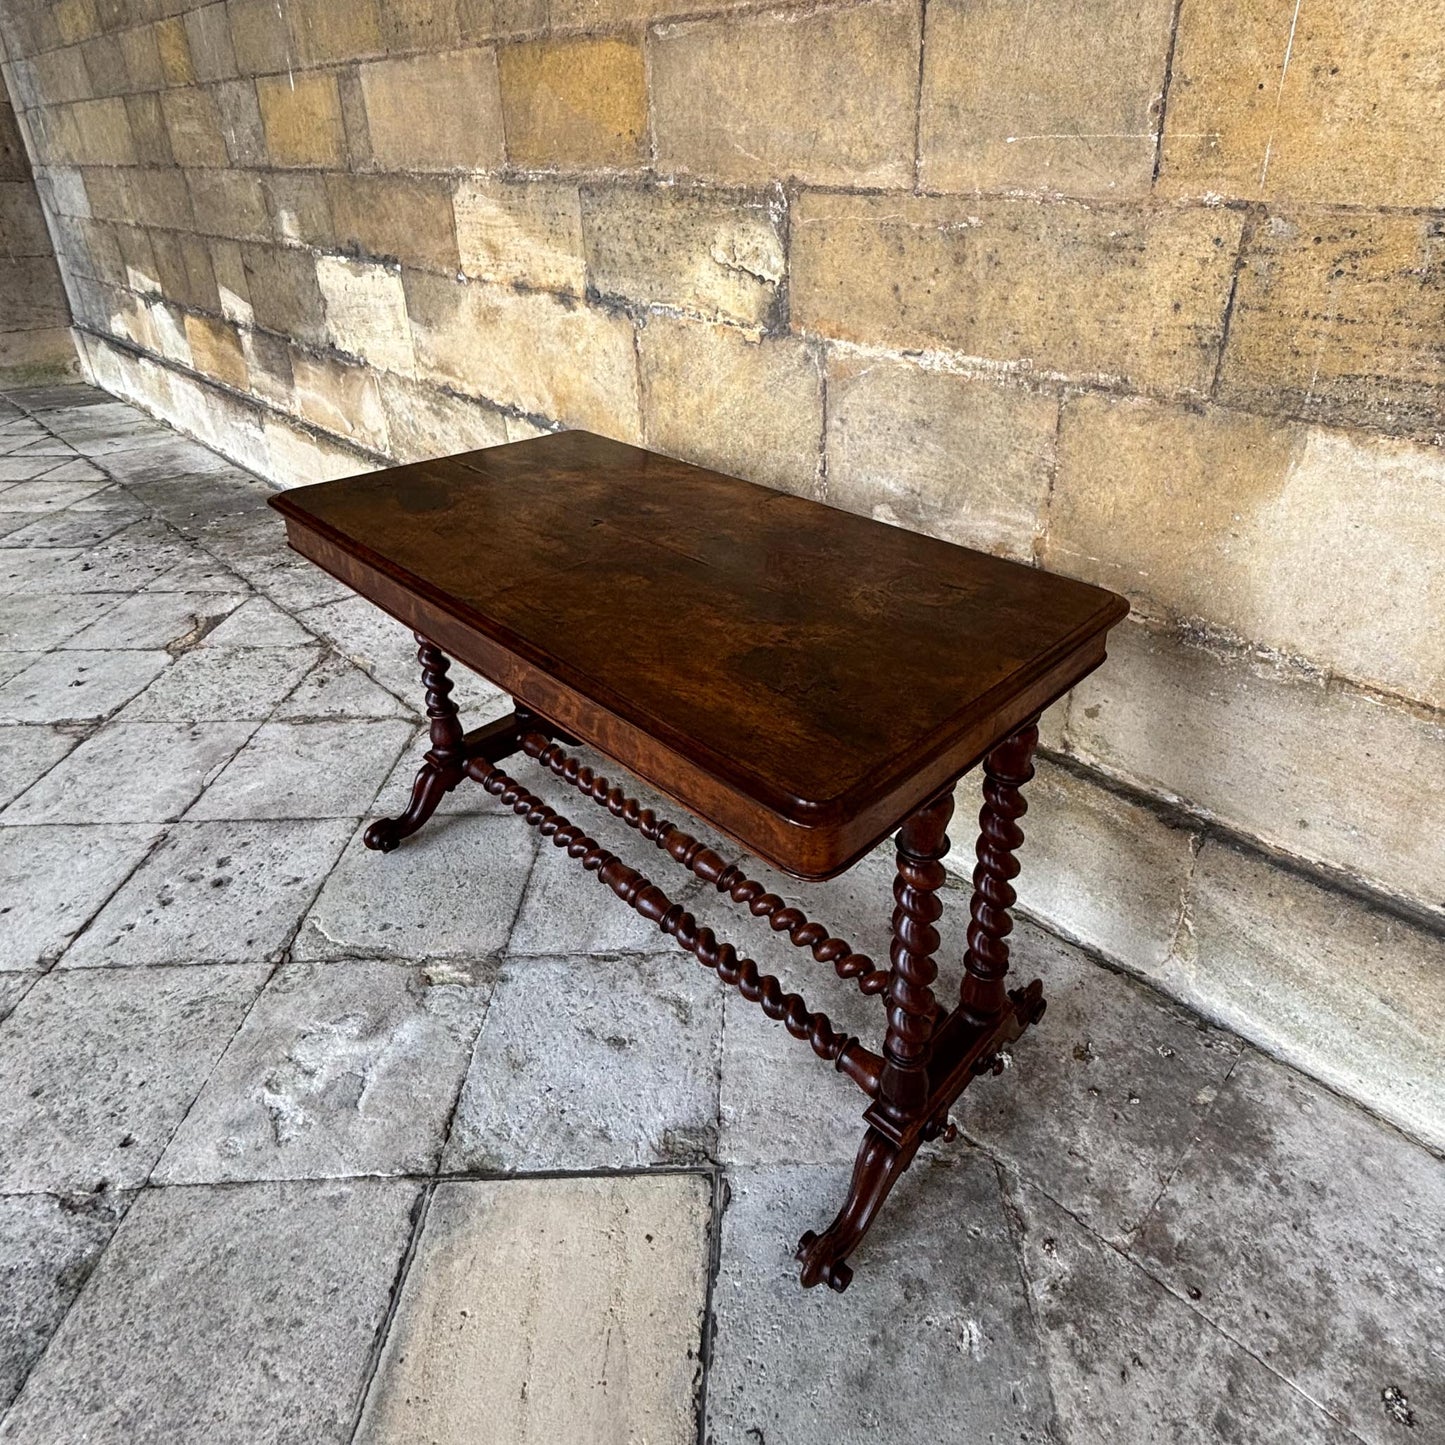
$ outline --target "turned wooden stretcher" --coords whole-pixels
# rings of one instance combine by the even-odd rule
[[[385,853],[425,823],[445,793],[471,777],[861,1088],[866,1128],[845,1204],[828,1228],[800,1239],[801,1282],[847,1288],[849,1258],[922,1141],[938,1135],[956,1098],[1045,1009],[1040,983],[1005,989],[1018,848],[1040,712],[1104,660],[1106,634],[1128,611],[1118,595],[577,431],[287,491],[274,498],[294,548],[416,632],[432,740],[404,815],[371,824],[364,842]],[[533,794],[499,765],[515,753],[536,761],[886,1007],[881,1048],[845,1035],[634,870]],[[806,881],[833,877],[895,832],[897,864],[889,962],[879,966],[681,829],[639,805],[565,751],[580,741],[598,750],[773,866]],[[958,1001],[949,1009],[934,996],[943,864],[956,780],[982,762],[984,781],[970,926]],[[449,657],[489,678],[516,699],[512,715],[467,733],[450,698]]]

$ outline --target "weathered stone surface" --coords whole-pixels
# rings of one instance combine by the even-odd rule
[[[1043,373],[1120,379],[1142,388],[1203,394],[1210,387],[1216,367],[1242,218],[1227,210],[1087,207],[1074,203],[803,193],[791,230],[791,309],[795,325],[839,339],[908,348],[948,350]]]
[[[1439,706],[1445,702],[1445,635],[1417,624],[1445,607],[1445,574],[1434,559],[1434,539],[1445,532],[1445,464],[1432,448],[1282,424],[1230,411],[1188,411],[1142,400],[1076,397],[1066,402],[1044,560],[1047,565],[1122,590],[1151,608],[1220,626],[1237,634]],[[1380,606],[1382,579],[1389,579],[1390,607]]]
[[[328,653],[272,715],[279,722],[341,718],[411,717],[405,705],[392,694],[374,682],[361,670],[335,654]]]
[[[243,74],[263,74],[286,69],[292,58],[292,48],[284,11],[278,12],[272,0],[228,0],[226,5],[233,49],[239,71]]]
[[[1059,403],[1055,397],[893,361],[836,352],[827,357],[827,456],[829,501],[869,516],[959,544],[1030,561],[1053,471]]]
[[[126,709],[125,721],[135,721],[264,719],[317,660],[316,650],[302,647],[270,648],[202,647],[186,654]],[[147,657],[152,654],[133,653],[124,655]]]
[[[490,991],[486,980],[392,963],[348,962],[284,965],[264,991],[195,1102],[156,1171],[157,1181],[170,1183],[430,1172],[434,1169]]]
[[[1046,1356],[1049,1381],[1064,1438],[1075,1440],[1185,1441],[1221,1437],[1247,1445],[1268,1445],[1284,1439],[1344,1445],[1357,1439],[1253,1354],[1214,1330],[1188,1305],[1114,1250],[1090,1235],[1066,1212],[1035,1188],[1014,1186],[1010,1202],[1020,1239],[1020,1251]]]
[[[299,58],[304,65],[313,65],[344,61],[381,53],[383,49],[379,0],[358,0],[341,8],[325,0],[291,0],[286,7]]]
[[[387,450],[388,440],[376,374],[369,367],[349,365],[329,356],[313,356],[296,351],[291,357],[295,404],[302,417],[316,426],[360,447],[383,453]]]
[[[1437,442],[1445,423],[1445,350],[1439,335],[1440,292],[1445,285],[1445,254],[1437,221],[1419,216],[1292,212],[1271,215],[1252,230],[1239,282],[1219,383],[1220,398],[1256,411],[1277,412],[1397,433],[1413,433]]]
[[[540,414],[623,440],[636,440],[640,429],[632,325],[625,319],[571,299],[477,283],[465,285],[422,273],[407,273],[404,278],[419,372],[430,379],[500,405]]]
[[[1432,138],[1445,120],[1445,107],[1434,68],[1443,13],[1437,1],[1411,6],[1375,6],[1364,0],[1329,0],[1303,11],[1288,0],[1264,0],[1245,9],[1208,2],[1181,11],[1162,152],[1161,185],[1175,193],[1296,199],[1364,205],[1439,206],[1445,199],[1445,172]]]
[[[462,1093],[442,1164],[446,1170],[511,1172],[640,1167],[704,1162],[716,1153],[721,996],[716,980],[685,956],[672,953],[610,961],[587,957],[509,962],[501,971]]]
[[[72,650],[41,656],[0,688],[0,721],[14,723],[89,721],[106,717],[146,687],[171,662],[167,653],[135,650],[91,651]]]
[[[134,1204],[77,1305],[73,1307],[1,1428],[0,1438],[16,1440],[62,1439],[80,1429],[96,1445],[118,1445],[141,1438],[179,1440],[196,1437],[198,1422],[213,1445],[251,1445],[260,1440],[302,1439],[321,1445],[337,1445],[348,1438],[365,1384],[370,1347],[386,1315],[396,1271],[407,1246],[419,1187],[408,1182],[357,1181],[331,1184],[273,1184],[148,1192]]]
[[[283,247],[247,244],[241,247],[249,298],[255,324],[286,335],[300,343],[320,347],[327,342],[323,303],[312,258],[304,252]]]
[[[508,440],[502,414],[485,404],[387,374],[379,378],[380,397],[386,424],[390,454],[400,462],[413,462],[503,444]]]
[[[0,891],[6,899],[5,928],[0,933],[0,970],[17,971],[52,963],[139,863],[157,840],[158,829],[144,826],[0,828]]]
[[[0,1342],[0,1411],[10,1404],[101,1255],[129,1201],[127,1197],[109,1192],[78,1201],[41,1195],[0,1198]]]
[[[669,187],[648,189],[586,188],[581,198],[589,283],[596,292],[641,306],[658,305],[694,312],[710,320],[731,320],[762,327],[775,320],[785,268],[782,205],[730,196],[719,200],[709,192],[690,192]]]
[[[1196,1310],[1244,1344],[1372,1445],[1385,1445],[1399,1436],[1398,1424],[1380,1404],[1385,1391],[1397,1390],[1427,1434],[1445,1418],[1445,1387],[1427,1342],[1445,1304],[1445,1278],[1437,1265],[1445,1246],[1445,1175],[1440,1162],[1353,1106],[1270,1060],[1249,1052],[1225,1085],[1195,1145],[1131,1245],[1131,1253],[1176,1293],[1196,1301]],[[1388,1192],[1388,1207],[1380,1209],[1382,1187]]]
[[[191,60],[197,79],[203,82],[221,80],[236,74],[235,57],[230,37],[226,3],[220,0],[185,12],[184,19]]]
[[[439,818],[391,855],[365,850],[358,830],[309,912],[295,943],[295,956],[308,959],[375,958],[481,959],[497,955],[503,948],[530,868],[536,843],[533,833],[519,818]]]
[[[314,640],[313,635],[268,600],[260,597],[249,597],[208,635],[205,642],[211,647],[280,648],[311,644]],[[226,545],[227,537],[217,525],[203,530],[203,534],[224,558],[242,564],[245,560],[234,545]],[[263,513],[254,517],[265,540],[266,556],[280,541],[269,516]]]
[[[1145,1217],[1188,1150],[1241,1053],[1238,1038],[1210,1028],[1134,980],[1100,970],[1077,951],[1034,928],[1023,927],[1014,935],[1011,968],[1020,983],[1041,977],[1049,1007],[1044,1019],[1009,1050],[1010,1066],[999,1079],[983,1077],[970,1087],[952,1113],[965,1135],[1014,1168],[1101,1237],[1121,1242]]]
[[[458,265],[457,239],[449,190],[441,180],[416,180],[393,176],[327,175],[325,189],[338,246],[357,249],[373,257],[394,258],[425,269],[454,273]]]
[[[1158,793],[1178,797],[1285,852],[1343,870],[1428,908],[1445,909],[1445,863],[1432,832],[1418,823],[1445,808],[1445,730],[1440,723],[1344,685],[1302,675],[1292,669],[1193,644],[1138,626],[1123,626],[1111,634],[1109,663],[1074,690],[1067,726],[1067,750]]]
[[[264,474],[284,488],[358,474],[375,468],[377,463],[344,446],[303,430],[269,413],[263,421],[267,458]]]
[[[162,649],[200,630],[208,630],[242,602],[246,594],[239,592],[218,593],[178,591],[174,592],[142,592],[129,597],[107,610],[104,616],[74,636],[65,646],[85,649]]]
[[[210,778],[220,771],[251,734],[254,724],[231,722],[197,724],[114,722],[85,741],[6,811],[5,823],[90,823],[166,821],[181,816]]]
[[[189,819],[358,817],[366,811],[413,731],[409,721],[265,722],[213,780],[188,814]]]
[[[143,1183],[265,979],[264,965],[249,964],[199,969],[53,973],[32,988],[5,1024],[0,1070],[9,1103],[1,1123],[0,1186],[7,1192],[54,1192],[133,1187]]]
[[[565,182],[477,177],[459,179],[453,199],[461,271],[476,279],[583,295],[587,283],[579,187]]]
[[[722,1261],[713,1291],[715,1331],[707,1394],[708,1438],[729,1445],[765,1439],[858,1442],[886,1438],[897,1445],[931,1445],[941,1439],[1051,1439],[1049,1390],[1000,1195],[996,1166],[982,1154],[965,1154],[956,1161],[918,1159],[896,1189],[887,1208],[854,1257],[859,1277],[847,1294],[799,1290],[793,1252],[800,1232],[825,1227],[845,1197],[849,1168],[839,1165],[733,1171],[723,1221]]]
[[[656,1445],[686,1445],[697,1437],[696,1393],[706,1288],[711,1187],[703,1175],[676,1174],[651,1177],[445,1183],[437,1187],[358,1436],[364,1442],[465,1439],[482,1419],[503,1439],[525,1445],[575,1438],[648,1440]]]
[[[6,727],[0,734],[0,808],[5,807],[64,757],[77,744],[77,738],[63,728],[44,725]]]
[[[272,231],[264,189],[258,176],[243,171],[195,169],[185,172],[196,229],[205,235],[244,240],[270,240]]]
[[[88,930],[66,953],[62,967],[87,968],[149,964],[188,964],[264,958],[287,945],[301,917],[341,851],[351,827],[346,820],[294,821],[176,824],[95,918]]]
[[[1016,884],[1022,909],[1051,928],[1083,942],[1136,971],[1152,971],[1166,959],[1180,924],[1184,891],[1192,870],[1197,834],[1171,825],[1144,806],[1109,791],[1099,784],[1040,759],[1034,781],[1024,790],[1030,811],[1022,823],[1026,840],[1020,858],[1024,870]],[[971,774],[959,788],[960,815],[971,820],[978,804],[978,778]],[[973,870],[972,849],[957,850],[948,862],[966,879]]]
[[[382,369],[410,375],[414,370],[415,362],[400,270],[329,256],[318,256],[316,263],[318,285],[325,303],[328,332],[335,347]]]
[[[255,83],[264,128],[267,152],[273,165],[340,168],[344,163],[344,141],[339,95],[334,74],[324,70],[263,77]]]
[[[508,159],[517,166],[593,167],[638,165],[645,157],[647,112],[643,49],[639,41],[622,37],[550,39],[507,46],[499,52],[498,63]]]
[[[184,319],[184,327],[194,367],[211,378],[239,390],[245,390],[249,381],[249,370],[246,357],[238,334],[229,323],[187,313]]]
[[[733,327],[689,322],[655,314],[638,334],[647,445],[683,459],[801,495],[816,494],[821,463],[823,423],[823,381],[820,360],[814,349],[794,338],[755,338]]]
[[[1151,186],[1160,111],[1174,10],[1167,0],[1119,3],[1084,13],[1066,0],[1023,8],[998,0],[982,4],[945,0],[928,7],[924,48],[920,135],[921,183],[927,190],[988,192],[1004,189],[1103,197],[1144,195]]]
[[[913,185],[920,9],[912,0],[884,0],[875,4],[797,13],[785,9],[754,15],[666,25],[652,31],[650,48],[653,127],[659,167],[732,182],[765,182],[791,176],[814,184],[877,187]]]
[[[1445,1035],[1445,943],[1435,934],[1220,843],[1206,842],[1199,856],[1186,921],[1176,952],[1159,973],[1160,986],[1200,1011],[1381,1114],[1438,1150],[1445,1146],[1445,1081],[1438,1066]]]
[[[359,72],[372,153],[378,166],[400,170],[492,169],[503,163],[502,107],[494,55],[486,49],[427,55],[413,59],[380,61],[362,67]]]
[[[170,150],[177,164],[184,166],[226,166],[228,154],[214,97],[208,88],[192,86],[168,90],[162,93],[161,103],[169,136]]]

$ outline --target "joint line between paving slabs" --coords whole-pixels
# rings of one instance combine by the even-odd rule
[[[716,1282],[720,1273],[724,1216],[730,1200],[730,1184],[720,1164],[713,1172],[708,1256],[699,1339],[698,1382],[695,1397],[697,1435],[698,1445],[708,1445],[708,1389],[713,1359],[713,1343],[716,1332],[715,1311]]]

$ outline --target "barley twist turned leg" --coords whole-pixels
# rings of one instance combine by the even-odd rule
[[[414,781],[411,798],[405,812],[397,818],[376,820],[366,831],[362,840],[367,848],[384,852],[394,850],[402,839],[417,831],[431,816],[444,795],[464,778],[467,756],[458,711],[450,696],[453,686],[448,674],[449,660],[424,634],[415,633],[430,725],[431,746]]]

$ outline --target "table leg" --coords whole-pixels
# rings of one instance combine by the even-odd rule
[[[823,1281],[836,1291],[846,1290],[853,1274],[845,1259],[856,1249],[897,1180],[911,1162],[924,1133],[930,1093],[928,1069],[939,1011],[932,990],[940,939],[935,925],[943,910],[938,892],[946,877],[941,861],[949,846],[946,829],[953,810],[952,789],[938,795],[906,821],[898,835],[890,983],[887,996],[889,1013],[878,1101],[873,1106],[898,1134],[896,1141],[870,1124],[857,1156],[847,1198],[837,1217],[821,1235],[809,1231],[800,1240],[797,1256],[802,1263],[801,1282],[806,1287]]]
[[[402,839],[417,831],[432,815],[443,796],[463,779],[468,755],[457,708],[450,698],[453,685],[448,675],[450,660],[425,636],[417,632],[418,652],[426,694],[426,708],[430,721],[431,746],[414,781],[411,798],[405,812],[395,819],[378,819],[367,828],[363,840],[366,847],[384,852],[394,850]]]

